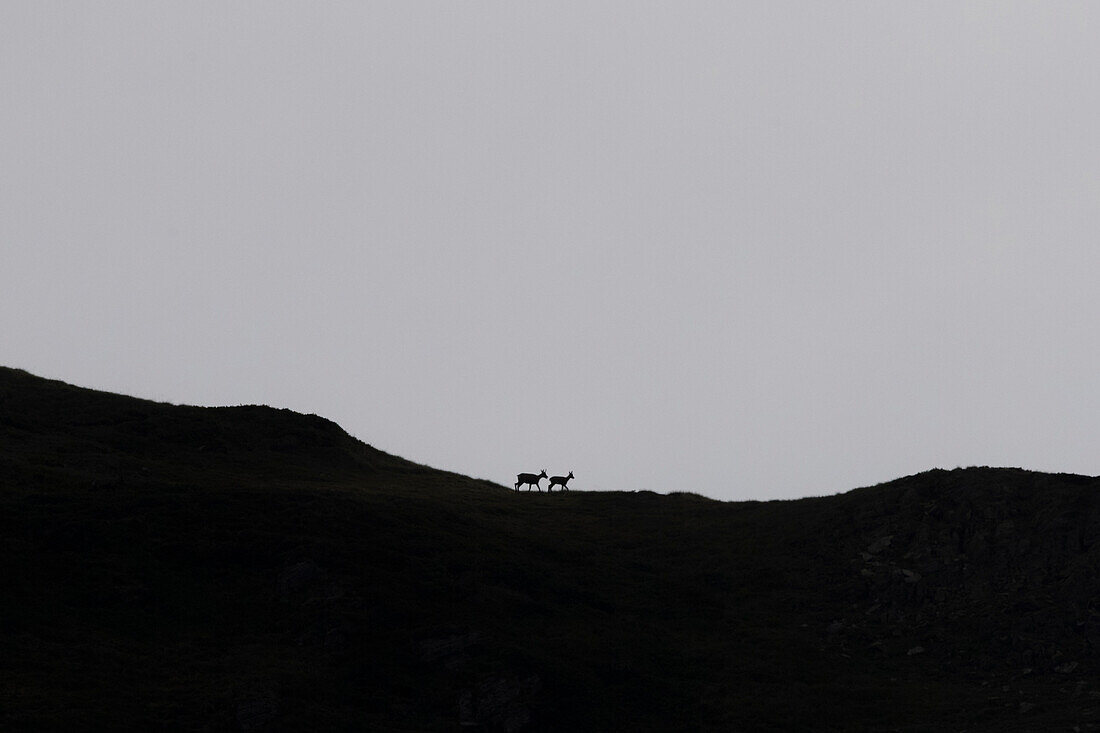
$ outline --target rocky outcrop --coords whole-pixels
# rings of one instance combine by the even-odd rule
[[[855,492],[848,541],[851,576],[865,602],[825,632],[830,643],[868,645],[885,653],[913,655],[918,648],[948,667],[1073,675],[1100,669],[1100,600],[1095,585],[1100,563],[1100,481],[1085,477],[1058,477],[1015,470],[969,469],[931,472],[875,488],[875,502]]]
[[[236,706],[236,720],[242,731],[257,731],[264,730],[277,718],[279,710],[278,697],[271,688],[262,688],[250,692],[240,697]]]
[[[541,688],[541,678],[536,674],[518,675],[509,670],[498,667],[489,673],[479,672],[473,656],[478,652],[493,652],[485,646],[484,636],[481,631],[461,628],[439,628],[415,643],[416,654],[421,662],[448,680],[457,691],[455,704],[456,720],[459,726],[503,733],[515,733],[528,727],[532,720],[532,711]],[[469,684],[470,679],[476,679],[476,683]]]
[[[538,675],[521,678],[513,676],[494,676],[485,677],[473,688],[462,690],[458,700],[458,721],[460,726],[475,726],[503,733],[514,733],[527,727],[531,720],[530,701],[542,686]]]

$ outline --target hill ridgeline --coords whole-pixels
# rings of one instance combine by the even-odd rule
[[[333,730],[640,731],[810,730],[1035,731],[1100,729],[1100,479],[1002,468],[935,470],[834,496],[789,501],[722,503],[685,493],[615,492],[523,492],[413,463],[364,444],[324,418],[257,406],[207,408],[178,406],[87,390],[2,367],[0,374],[0,714],[0,729]]]

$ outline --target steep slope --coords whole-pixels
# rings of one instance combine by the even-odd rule
[[[1097,481],[1003,469],[934,471],[837,496],[788,502],[719,503],[688,494],[660,496],[647,492],[528,494],[415,464],[359,443],[326,419],[262,407],[202,408],[167,405],[86,390],[0,369],[0,638],[0,729],[70,728],[440,730],[473,725],[488,730],[1089,730],[1100,706],[1096,655]]]

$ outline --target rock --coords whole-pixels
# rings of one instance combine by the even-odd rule
[[[463,727],[473,727],[479,725],[475,713],[473,694],[472,690],[464,690],[460,695],[458,701],[458,715],[459,725]]]
[[[286,602],[292,596],[308,588],[321,580],[324,574],[320,567],[308,559],[285,568],[279,575],[277,581],[277,590],[279,597]]]
[[[866,550],[866,552],[873,555],[890,546],[894,535],[887,535],[873,542]]]
[[[468,649],[480,640],[481,634],[477,630],[467,633],[450,635],[445,637],[426,639],[419,642],[418,647],[421,660],[429,662],[453,656]]]
[[[259,730],[273,720],[278,715],[278,700],[273,690],[263,689],[246,696],[238,702],[236,714],[237,720],[242,730],[247,731]]]
[[[531,721],[531,715],[526,699],[538,691],[541,686],[539,677],[534,675],[525,679],[508,676],[494,676],[483,679],[474,690],[463,690],[458,699],[459,727],[486,727],[490,730],[514,733],[528,726]]]
[[[347,643],[347,635],[344,629],[338,626],[330,628],[325,632],[321,647],[327,651],[339,651],[344,649]]]
[[[941,568],[941,562],[932,556],[928,558],[922,558],[916,566],[921,573],[926,575],[935,572]]]

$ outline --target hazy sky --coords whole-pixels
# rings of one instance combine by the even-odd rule
[[[1100,298],[1100,5],[1090,2],[498,2],[61,2],[4,0],[0,19],[0,363],[80,385],[170,402],[209,405],[259,403],[325,415],[365,442],[412,460],[511,485],[517,471],[574,472],[576,489],[690,490],[720,499],[765,499],[834,493],[938,466],[999,465],[1100,474]]]

